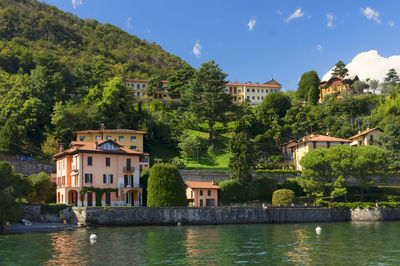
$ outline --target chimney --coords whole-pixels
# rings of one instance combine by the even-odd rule
[[[101,127],[102,132],[104,129],[105,131],[105,125],[103,123],[100,125]]]
[[[62,144],[60,144],[59,150],[60,152],[64,152],[64,145]]]
[[[331,136],[331,132],[328,131],[326,134],[327,136]]]
[[[94,144],[94,148],[97,149],[98,148],[98,144],[97,139]]]

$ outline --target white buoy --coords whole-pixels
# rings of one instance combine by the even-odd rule
[[[315,230],[317,234],[320,234],[322,230],[318,225]]]
[[[90,236],[90,240],[97,240],[97,235],[92,233]]]

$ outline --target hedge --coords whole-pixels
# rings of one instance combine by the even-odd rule
[[[349,203],[341,202],[336,202],[332,203],[332,208],[345,209],[356,209],[358,208],[363,209],[367,209],[379,207],[386,208],[396,208],[400,207],[400,203],[398,202],[380,202],[376,203],[372,202],[347,202]]]
[[[248,197],[247,187],[245,184],[235,180],[231,179],[232,180],[226,180],[222,182],[218,183],[219,189],[219,199],[222,203],[229,204],[227,203],[242,202],[246,202]]]
[[[272,205],[277,206],[281,205],[282,206],[288,206],[295,202],[295,195],[294,191],[287,189],[278,189],[280,190],[276,190],[273,194],[272,201]]]
[[[164,163],[154,164],[151,169],[148,181],[147,192],[147,206],[159,207],[162,206],[186,206],[187,204],[184,182],[176,166],[171,164]]]

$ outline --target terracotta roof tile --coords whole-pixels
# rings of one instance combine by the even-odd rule
[[[258,84],[242,83],[227,83],[226,86],[239,86],[256,87],[263,87],[267,88],[271,87],[276,88],[280,88],[282,87],[278,85],[266,84]]]
[[[188,187],[193,188],[198,188],[209,189],[207,188],[214,189],[219,189],[219,187],[212,182],[196,181],[185,181],[185,183]]]
[[[76,131],[72,132],[75,134],[80,133],[123,133],[140,134],[147,134],[147,132],[135,130],[127,129],[107,129],[101,130],[102,129],[98,130],[88,130]]]
[[[382,132],[384,131],[378,127],[376,127],[374,128],[365,130],[349,138],[351,140],[356,138],[360,136],[368,134],[368,133],[373,131],[376,130],[380,130]]]

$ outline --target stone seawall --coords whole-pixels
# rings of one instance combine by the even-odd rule
[[[52,173],[56,173],[56,166],[51,164],[46,164],[34,162],[25,161],[17,160],[13,160],[1,159],[0,157],[0,161],[9,163],[10,164],[14,167],[16,172],[21,174],[28,175],[37,174],[41,172],[44,172],[49,175]]]
[[[119,226],[154,225],[175,225],[179,223],[190,225],[235,224],[267,224],[325,222],[356,221],[400,221],[400,208],[382,208],[364,209],[346,210],[322,208],[274,208],[250,207],[68,207],[56,213],[47,213],[43,211],[40,205],[23,206],[20,218],[24,218],[34,222],[45,222],[60,223],[64,220],[71,224],[85,225],[110,226],[114,225]]]

